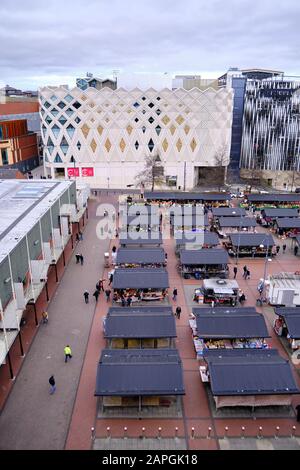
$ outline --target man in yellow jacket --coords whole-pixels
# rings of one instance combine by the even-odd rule
[[[69,345],[68,345],[64,348],[65,360],[65,364],[68,360],[69,357],[71,360],[72,356],[72,352],[71,349]]]

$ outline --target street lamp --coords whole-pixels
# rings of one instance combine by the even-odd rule
[[[238,263],[239,254],[240,242],[240,238],[241,228],[242,216],[240,216],[239,228],[238,245],[236,260],[236,266]],[[232,214],[235,215],[236,213],[237,212],[233,211]]]
[[[269,249],[270,243],[269,245],[269,240],[268,238],[267,247],[265,261],[264,269],[263,284],[260,294],[260,298],[259,301],[262,306],[263,302],[263,293],[265,289],[266,277],[267,269],[267,265],[268,261],[272,261],[272,259],[270,258],[268,258],[269,253]],[[266,246],[264,245],[265,237],[262,242],[259,246],[260,248],[264,248]]]
[[[109,189],[109,183],[110,179],[111,178],[107,177],[107,189]]]

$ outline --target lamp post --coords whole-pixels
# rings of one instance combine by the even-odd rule
[[[268,257],[269,253],[269,249],[270,243],[269,245],[269,240],[268,238],[266,254],[265,259],[264,271],[263,282],[263,286],[260,295],[260,302],[262,306],[263,300],[263,293],[265,290],[265,286],[267,269]],[[259,246],[261,247],[259,248],[264,248],[265,245],[264,244],[265,239],[264,238],[262,242]],[[272,261],[272,259],[269,260]]]
[[[240,216],[239,228],[238,245],[236,260],[236,266],[238,263],[239,255],[240,241],[241,225],[242,220],[242,216]],[[235,215],[236,213],[237,212],[233,211],[232,214]]]

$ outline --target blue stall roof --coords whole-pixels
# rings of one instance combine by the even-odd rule
[[[156,396],[169,395],[185,395],[183,380],[182,362],[176,349],[112,350],[102,350],[97,372],[95,396],[146,396],[152,395]]]
[[[166,192],[160,191],[154,191],[152,192],[145,192],[143,197],[147,200],[163,200],[167,201],[172,200],[176,201],[187,200],[210,201],[226,201],[231,199],[230,193],[225,193],[223,192],[219,193],[209,192],[205,193],[191,192],[180,192],[164,191]]]
[[[133,232],[129,234],[126,238],[124,237],[120,237],[120,245],[130,246],[137,245],[161,245],[163,244],[162,233],[158,231],[157,232],[153,231],[151,232]]]
[[[234,207],[220,207],[218,208],[213,208],[212,211],[214,217],[235,217],[246,216],[246,211],[244,208]]]
[[[230,227],[242,227],[240,228],[249,227],[255,227],[257,224],[255,219],[250,217],[220,217],[219,220],[219,224],[221,228]]]
[[[168,272],[163,268],[117,268],[114,273],[112,285],[113,289],[124,289],[128,288],[139,289],[153,288],[154,289],[164,289],[169,287]]]
[[[275,245],[275,243],[272,236],[268,234],[260,233],[236,233],[234,234],[228,234],[229,239],[230,238],[232,245],[238,247],[238,246],[243,247],[241,246],[257,247],[262,244],[266,247],[268,246],[270,247]]]
[[[280,228],[284,229],[295,228],[300,228],[300,218],[278,218],[275,222],[279,229]]]
[[[287,193],[259,194],[255,194],[251,193],[253,194],[248,194],[246,197],[249,202],[269,202],[273,203],[288,202],[299,202],[300,200],[300,194],[298,193]]]
[[[218,249],[210,248],[212,249],[190,250],[180,250],[180,260],[182,265],[191,265],[195,266],[199,265],[218,265],[227,264],[229,261],[229,257],[227,251],[223,249]]]
[[[205,232],[187,231],[183,231],[185,232],[179,234],[178,232],[175,233],[174,238],[176,241],[176,245],[178,246],[188,244],[203,244],[208,245],[215,246],[219,244],[219,240],[218,235],[214,232]]]
[[[299,339],[300,337],[300,308],[294,307],[296,308],[283,307],[279,307],[281,308],[275,308],[275,313],[283,317],[285,321],[288,331],[289,334],[291,338]]]
[[[129,264],[152,264],[156,263],[161,264],[165,262],[165,253],[163,248],[151,248],[147,249],[143,248],[119,248],[117,252],[116,264],[128,263]]]
[[[175,318],[173,312],[172,307],[157,307],[113,307],[109,309],[105,322],[105,332],[104,336],[107,338],[172,338],[177,336],[176,331]]]
[[[216,396],[237,395],[265,395],[296,394],[300,393],[300,391],[295,382],[289,362],[281,357],[276,350],[247,349],[217,350],[204,349],[203,354],[204,358],[208,364],[210,376],[210,381],[212,393]]]
[[[288,208],[266,208],[261,211],[262,214],[264,218],[271,218],[298,217],[298,211],[296,208],[292,209]]]

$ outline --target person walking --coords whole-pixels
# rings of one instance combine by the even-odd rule
[[[247,275],[247,273],[248,269],[246,265],[243,267],[243,278],[246,279]]]
[[[113,273],[111,273],[109,277],[109,285],[108,283],[109,287],[113,281]]]
[[[51,375],[50,379],[49,377],[50,391],[51,396],[56,390],[56,384],[55,380],[54,375]]]
[[[69,345],[67,345],[64,349],[65,359],[65,363],[66,363],[69,361],[67,360],[72,358],[72,353],[71,349]]]
[[[283,249],[283,253],[285,253],[287,245],[285,244],[283,244],[282,249]]]
[[[178,293],[177,288],[174,288],[173,291],[173,299],[176,303]]]
[[[236,279],[238,268],[237,270],[237,266],[234,266],[233,270],[234,274],[234,279]]]
[[[79,242],[80,240],[79,235],[80,234],[76,233],[76,241]]]
[[[177,306],[176,311],[176,315],[177,319],[180,319],[181,311],[181,307],[179,306]]]
[[[83,295],[84,295],[84,299],[86,304],[89,303],[89,292],[86,290]]]
[[[48,322],[48,315],[47,311],[43,311],[42,314],[42,320],[43,324],[47,324]]]
[[[278,244],[276,247],[276,253],[279,254],[280,248],[280,247]]]
[[[294,248],[294,254],[296,257],[298,252],[298,248],[297,244]]]
[[[80,254],[80,260],[82,266],[84,263],[84,258],[82,254]]]
[[[109,302],[111,293],[111,290],[110,289],[106,289],[105,292],[107,302]]]
[[[93,295],[95,298],[96,304],[98,301],[98,299],[100,294],[100,290],[96,289],[93,294]]]
[[[78,234],[79,236],[79,240],[82,241],[83,239],[83,235],[81,231],[80,230]]]
[[[250,270],[248,269],[247,268],[246,277],[245,279],[250,279]]]
[[[76,259],[76,264],[79,264],[80,260],[80,256],[82,256],[78,253],[75,255]]]
[[[100,279],[96,285],[96,289],[98,289],[101,293],[101,289],[104,293],[104,279]]]

